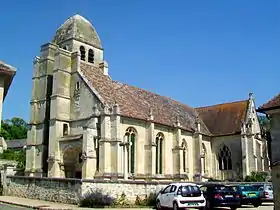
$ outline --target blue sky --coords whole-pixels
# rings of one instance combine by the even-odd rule
[[[257,105],[262,104],[279,92],[280,36],[280,1],[272,1],[239,0],[231,1],[218,0],[212,1],[177,0],[171,1],[151,0],[83,0],[75,1],[71,0],[23,1],[10,0],[1,2],[0,25],[0,59],[14,66],[18,69],[17,73],[4,104],[3,119],[18,116],[29,121],[29,104],[31,93],[32,61],[35,56],[39,54],[41,45],[50,41],[53,37],[57,28],[70,16],[78,13],[90,20],[97,30],[105,50],[105,58],[109,64],[109,72],[113,79],[149,90],[175,99],[194,107],[247,99],[249,92],[253,92]]]

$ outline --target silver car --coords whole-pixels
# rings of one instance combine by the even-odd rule
[[[271,184],[265,184],[259,188],[259,190],[261,193],[261,198],[262,202],[273,202],[273,185]]]

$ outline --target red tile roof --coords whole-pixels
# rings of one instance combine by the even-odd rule
[[[280,108],[280,94],[278,94],[266,103],[259,107],[257,111],[258,111],[262,112],[261,111],[269,110],[273,109]]]
[[[166,97],[132,86],[115,81],[111,80],[108,76],[104,75],[102,71],[98,68],[92,65],[85,64],[84,62],[81,62],[80,69],[82,77],[89,83],[92,89],[98,93],[103,101],[111,106],[116,102],[117,102],[120,107],[120,111],[122,116],[124,116],[144,120],[148,120],[150,111],[151,108],[154,118],[154,122],[156,123],[173,127],[178,117],[182,128],[189,131],[194,131],[195,127],[195,120],[197,115],[196,110],[186,105]],[[205,124],[202,122],[201,128],[203,133],[209,135],[210,134]]]
[[[80,69],[80,73],[82,77],[96,94],[102,102],[112,106],[117,102],[119,104],[121,115],[132,118],[144,120],[148,120],[150,111],[151,108],[154,118],[154,122],[156,123],[173,127],[178,117],[183,130],[194,131],[196,127],[195,123],[197,115],[200,119],[201,123],[201,132],[207,135],[224,135],[238,133],[241,129],[241,120],[245,118],[247,107],[247,101],[243,101],[221,104],[213,106],[203,107],[197,108],[195,109],[172,99],[129,85],[114,81],[108,76],[104,75],[101,69],[95,66],[81,62]]]
[[[212,135],[229,135],[233,134],[238,133],[241,131],[241,124],[242,120],[245,120],[248,102],[248,100],[243,100],[245,101],[241,101],[221,104],[211,106],[203,107],[196,108],[199,114],[199,116],[204,122],[208,128]]]

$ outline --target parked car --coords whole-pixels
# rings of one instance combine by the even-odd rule
[[[270,183],[266,183],[261,185],[260,184],[259,189],[262,202],[273,202],[274,197],[273,194],[273,185]]]
[[[239,193],[235,191],[235,190],[232,186],[228,186],[221,184],[207,184],[200,187],[206,200],[206,209],[212,209],[216,207],[229,207],[233,210],[237,209],[240,205],[240,197]]]
[[[205,208],[206,201],[200,189],[197,184],[191,183],[172,183],[162,190],[159,193],[156,199],[157,209],[168,208],[172,208],[175,210],[188,208],[201,209],[201,210]]]
[[[259,186],[246,184],[240,184],[242,185],[238,185],[232,186],[235,190],[238,194],[239,193],[241,200],[240,206],[245,205],[251,204],[255,207],[257,207],[261,205],[262,203],[260,190],[259,192]]]

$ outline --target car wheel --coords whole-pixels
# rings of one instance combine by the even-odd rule
[[[179,210],[179,208],[177,202],[174,202],[173,205],[173,210]]]
[[[258,207],[262,204],[258,203],[254,203],[253,205],[254,207]]]
[[[205,209],[209,210],[213,209],[212,208],[210,201],[206,201],[206,204]]]
[[[157,210],[161,210],[162,208],[159,200],[157,200],[156,204],[156,208]]]

